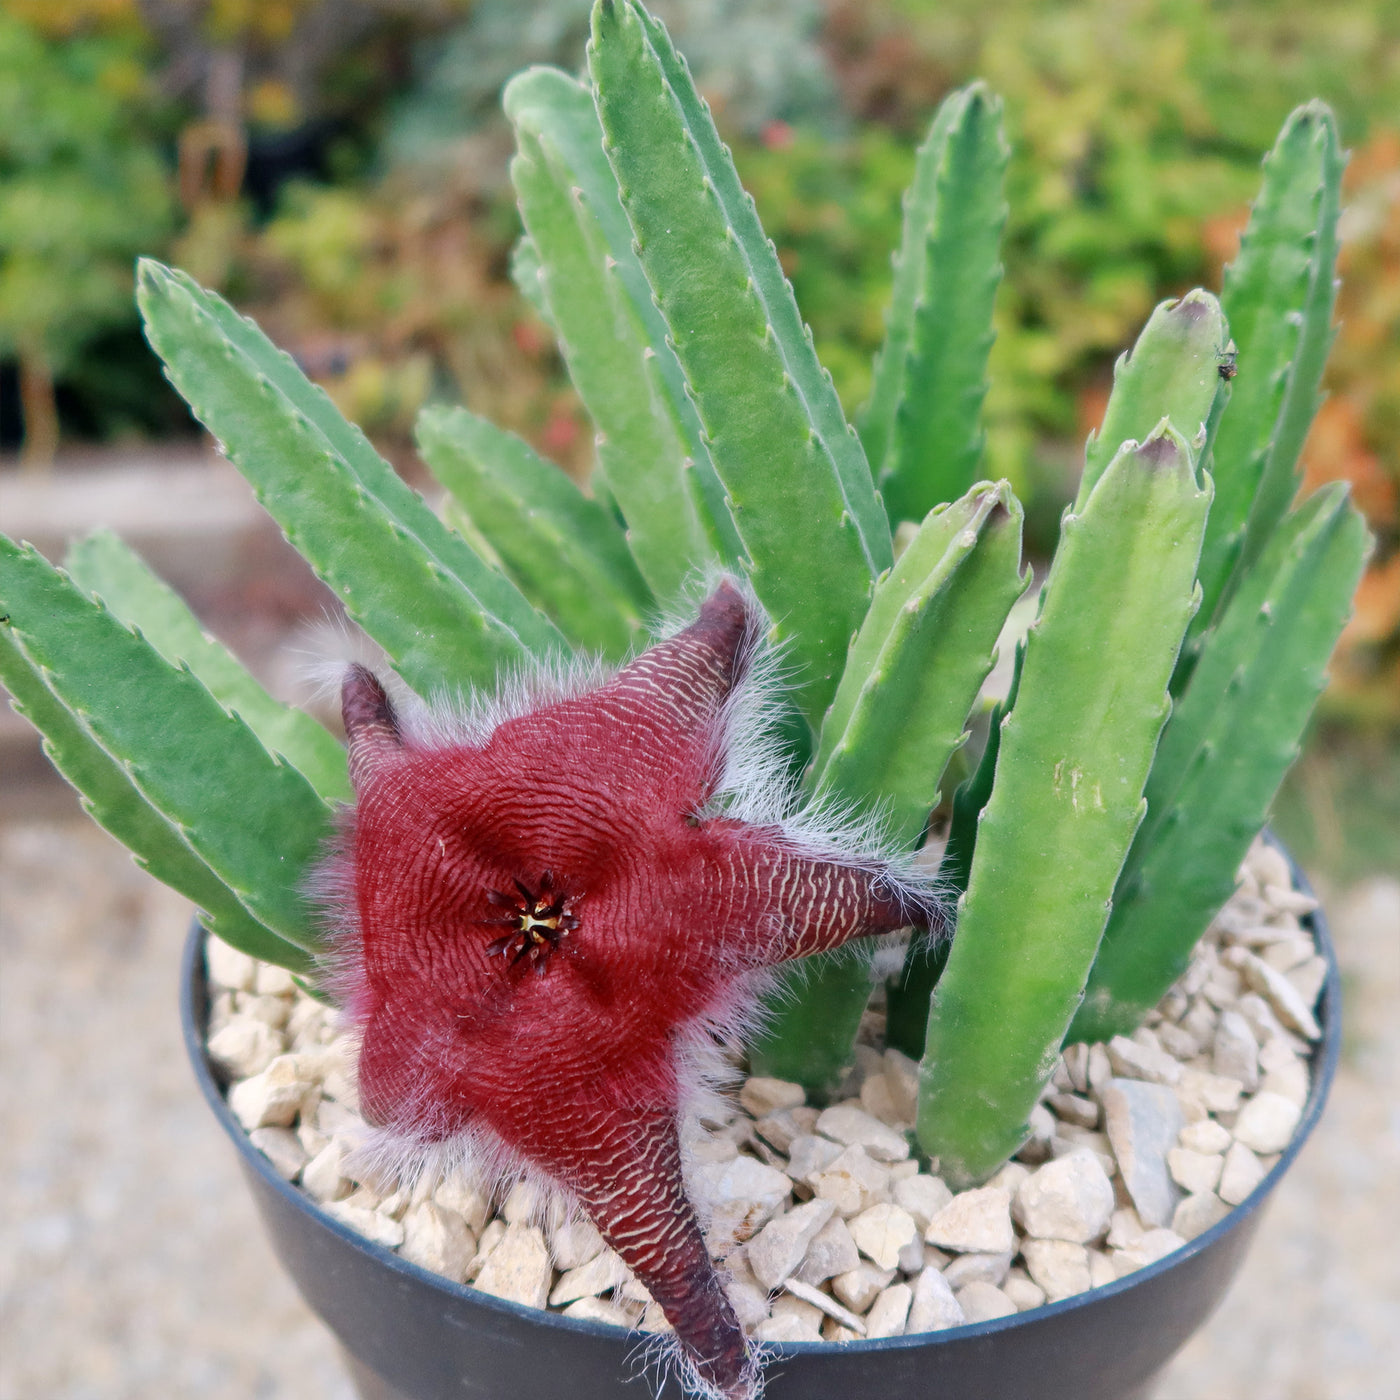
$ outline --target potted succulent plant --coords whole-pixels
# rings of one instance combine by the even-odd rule
[[[664,29],[634,0],[599,0],[585,81],[535,68],[507,88],[523,225],[517,279],[550,323],[597,434],[597,474],[586,492],[519,440],[462,409],[426,411],[418,443],[451,499],[437,516],[256,327],[179,272],[143,262],[138,293],[149,337],[170,378],[383,659],[343,674],[346,748],[311,716],[273,701],[112,537],[79,542],[62,573],[25,547],[0,541],[0,676],[96,819],[195,904],[212,934],[338,1004],[356,1036],[358,1100],[374,1130],[361,1155],[406,1185],[466,1170],[543,1179],[584,1212],[673,1327],[684,1377],[704,1393],[752,1396],[763,1380],[692,1203],[680,1127],[712,1074],[717,1040],[744,1044],[754,1073],[820,1105],[839,1095],[874,984],[856,947],[912,927],[884,992],[887,1042],[910,1079],[912,1133],[886,1146],[886,1161],[915,1156],[964,1199],[1025,1145],[1061,1071],[1063,1045],[1125,1044],[1182,975],[1261,827],[1314,702],[1363,562],[1366,534],[1340,487],[1293,506],[1297,460],[1329,344],[1340,158],[1331,114],[1313,104],[1284,127],[1222,301],[1200,290],[1159,306],[1116,372],[1113,393],[980,758],[957,786],[942,866],[915,861],[965,740],[1010,610],[1032,583],[1021,553],[1021,507],[1006,482],[977,482],[1006,155],[998,102],[978,84],[945,101],[919,154],[874,391],[857,431],[846,419],[731,160]],[[263,1166],[252,1176],[285,1247],[304,1259],[373,1261],[383,1281],[332,1305],[367,1394],[492,1393],[522,1361],[520,1328],[550,1327],[577,1394],[612,1394],[622,1335],[596,1322],[557,1321],[427,1276],[351,1236]],[[1046,1325],[1103,1330],[1159,1305],[1156,1265],[1141,1290],[1105,1285],[1100,1315],[1075,1302],[897,1342],[845,1343],[788,1352],[808,1396],[855,1383],[851,1367],[879,1353],[906,1383],[928,1384],[921,1346],[1035,1367]],[[1095,1395],[1134,1392],[1203,1314],[1249,1231],[1221,1221],[1216,1254],[1185,1250],[1177,1275],[1212,1279],[1129,1367],[1106,1361]],[[379,1334],[447,1316],[447,1297],[482,1320],[472,1377],[412,1343],[390,1382]],[[1293,1034],[1321,1033],[1269,964],[1241,946],[1229,966],[1291,1007]],[[257,1088],[296,1107],[297,1069],[277,1060]],[[206,995],[197,956],[186,980],[192,1010]]]

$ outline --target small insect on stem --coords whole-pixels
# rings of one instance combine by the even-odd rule
[[[536,975],[544,975],[551,957],[566,936],[579,926],[579,918],[570,911],[580,897],[563,894],[556,890],[551,872],[545,870],[535,891],[519,879],[513,879],[514,892],[486,891],[488,903],[508,911],[504,916],[476,921],[482,926],[506,927],[509,931],[486,946],[488,956],[511,954],[509,966],[513,968],[523,962],[533,967]]]

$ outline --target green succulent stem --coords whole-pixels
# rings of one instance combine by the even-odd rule
[[[319,389],[251,323],[184,275],[143,259],[138,271],[138,299],[152,346],[165,362],[169,377],[252,486],[260,502],[365,631],[382,646],[405,681],[422,695],[451,689],[467,683],[490,686],[500,668],[568,652],[562,635],[504,576],[481,560],[387,464]]]
[[[616,660],[626,655],[644,634],[644,616],[655,602],[629,550],[623,529],[604,506],[586,496],[561,469],[542,458],[524,441],[462,408],[423,410],[415,430],[419,451],[439,482],[446,487],[520,591],[556,624],[574,646]]]
[[[845,420],[829,375],[820,366],[780,265],[705,106],[662,26],[637,5],[622,0],[594,8],[589,63],[605,144],[644,272],[664,318],[747,558],[747,569],[792,667],[797,705],[815,730],[835,690],[848,642],[866,611],[875,578],[892,560],[889,530],[860,443]]]
[[[993,340],[992,310],[1002,271],[998,250],[1007,212],[1002,186],[1009,154],[1003,131],[1001,103],[980,81],[949,96],[940,107],[916,159],[914,180],[905,201],[902,242],[896,257],[894,288],[885,339],[876,359],[871,398],[861,420],[861,434],[891,521],[919,520],[936,504],[958,498],[975,482],[982,451],[981,408],[987,388],[986,363]]]
[[[331,834],[332,811],[302,774],[270,754],[243,720],[222,706],[189,668],[173,665],[104,606],[87,597],[37,553],[0,536],[0,606],[13,669],[35,722],[52,722],[50,741],[72,756],[67,769],[92,801],[139,841],[137,855],[153,858],[214,916],[223,916],[236,942],[260,946],[264,955],[305,968],[306,956],[287,953],[284,944],[314,951],[320,940],[302,883]],[[207,878],[181,857],[176,842],[183,843],[219,884],[226,886],[249,917],[242,917]],[[122,790],[116,776],[123,775],[140,802]],[[40,678],[52,701],[32,683]],[[264,942],[259,925],[276,936]],[[219,813],[237,814],[236,819],[217,820]]]
[[[597,429],[598,471],[626,520],[631,551],[657,598],[674,604],[691,574],[717,560],[735,567],[743,554],[694,406],[684,392],[684,377],[633,245],[633,236],[602,146],[603,134],[591,94],[585,86],[554,68],[532,68],[512,79],[502,99],[518,140],[511,175],[529,238],[529,254],[522,252],[519,275],[536,277],[533,295],[554,328],[571,377]]]
[[[1090,436],[1075,509],[1082,507],[1105,469],[1125,441],[1144,441],[1164,416],[1192,450],[1194,460],[1200,462],[1216,400],[1228,396],[1228,386],[1219,373],[1228,333],[1218,300],[1209,293],[1197,288],[1180,298],[1161,302],[1152,314],[1131,351],[1121,356],[1115,366],[1113,388],[1101,427]]]
[[[1144,441],[1123,446],[1078,511],[1067,512],[1037,619],[1027,639],[1015,703],[1002,721],[992,792],[982,813],[953,949],[933,995],[922,1065],[917,1132],[920,1143],[955,1189],[983,1180],[1018,1147],[1084,988],[1105,923],[1113,887],[1143,813],[1142,793],[1168,706],[1167,686],[1187,622],[1196,604],[1194,578],[1210,491],[1198,486],[1187,442],[1165,421]]]
[[[1006,482],[977,485],[957,502],[931,511],[890,572],[881,579],[865,621],[852,642],[840,687],[825,720],[804,790],[810,802],[846,811],[878,813],[891,846],[910,850],[921,840],[948,762],[967,739],[966,718],[996,656],[996,642],[1008,613],[1031,577],[1020,572],[1022,511]],[[859,1020],[871,990],[868,960],[850,955],[815,962],[793,973],[785,990],[775,997],[767,1032],[751,1056],[763,1072],[801,1082],[817,1096],[831,1091],[850,1056]]]
[[[1263,555],[1245,577],[1207,639],[1191,679],[1164,732],[1146,790],[1148,809],[1115,890],[1113,909],[1070,1040],[1098,1040],[1131,1033],[1182,972],[1206,924],[1233,891],[1236,871],[1263,823],[1282,778],[1297,756],[1299,742],[1325,680],[1325,664],[1344,625],[1367,552],[1367,531],[1340,483],[1320,490],[1281,524]]]
[[[1237,352],[1230,404],[1219,425],[1212,453],[1216,494],[1199,565],[1204,602],[1188,637],[1187,652],[1192,653],[1244,569],[1261,553],[1297,488],[1297,456],[1316,408],[1322,367],[1333,335],[1331,323],[1335,294],[1336,231],[1343,160],[1332,113],[1315,101],[1294,111],[1264,163],[1264,179],[1236,258],[1225,270],[1222,303]]]
[[[172,666],[186,665],[224,707],[240,716],[270,753],[281,756],[304,775],[327,801],[348,801],[352,798],[344,747],[306,711],[276,700],[221,643],[209,635],[183,600],[141,560],[139,556],[110,531],[100,530],[72,544],[65,561],[66,571],[75,584],[88,593],[98,595],[109,610],[127,626],[138,631]]]

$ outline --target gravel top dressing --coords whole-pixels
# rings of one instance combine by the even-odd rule
[[[689,1188],[707,1220],[711,1253],[728,1271],[730,1296],[745,1328],[756,1340],[837,1342],[926,1332],[1030,1310],[1113,1281],[1166,1256],[1216,1223],[1253,1191],[1291,1140],[1310,1089],[1310,1051],[1321,1034],[1313,1014],[1327,966],[1302,922],[1316,901],[1294,888],[1285,857],[1260,840],[1246,857],[1235,893],[1199,944],[1185,973],[1133,1037],[1068,1047],[1030,1121],[1031,1135],[1013,1160],[981,1187],[955,1194],[911,1148],[918,1065],[883,1043],[879,991],[868,1013],[842,1099],[822,1109],[807,1104],[800,1086],[766,1077],[743,1078],[724,1115],[686,1126]],[[339,1221],[424,1268],[517,1303],[647,1332],[668,1329],[660,1310],[590,1223],[523,1182],[498,1199],[475,1181],[421,1178],[407,1187],[377,1179],[354,1163],[364,1126],[357,1110],[354,1044],[333,1010],[300,992],[283,972],[209,939],[209,1057],[230,1077],[229,1106],[270,1162]]]

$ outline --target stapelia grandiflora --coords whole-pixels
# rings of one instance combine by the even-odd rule
[[[939,909],[929,888],[886,862],[782,819],[786,786],[763,757],[762,639],[766,623],[757,605],[726,579],[703,605],[695,622],[604,680],[493,710],[448,738],[441,723],[415,731],[368,669],[351,667],[342,695],[356,800],[336,881],[342,886],[348,1003],[362,1034],[358,1084],[366,1118],[407,1155],[448,1145],[545,1175],[587,1213],[673,1323],[692,1382],[707,1392],[736,1398],[755,1394],[759,1371],[713,1265],[683,1181],[679,1117],[704,1046],[744,1024],[769,967],[908,925],[938,926]]]

